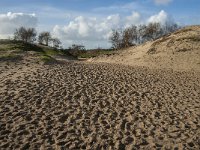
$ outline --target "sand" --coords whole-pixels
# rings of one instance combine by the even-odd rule
[[[133,67],[120,65],[102,64],[86,64],[83,62],[68,62],[60,64],[44,65],[38,64],[16,63],[10,62],[4,63],[0,62],[0,149],[108,149],[112,150],[117,149],[164,149],[200,149],[200,73],[188,71],[179,71],[156,69],[150,69],[143,67]]]
[[[111,63],[127,65],[134,66],[145,66],[149,68],[166,69],[172,69],[176,71],[178,70],[183,71],[200,71],[200,26],[190,26],[182,29],[170,35],[160,38],[155,41],[146,42],[144,44],[122,50],[117,51],[116,54],[109,56],[103,56],[92,58],[88,60],[90,62]]]

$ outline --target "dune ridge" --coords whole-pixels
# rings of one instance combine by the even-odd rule
[[[191,70],[200,71],[200,26],[190,26],[179,30],[169,35],[160,38],[155,41],[149,42],[138,46],[127,48],[129,49],[120,50],[115,54],[111,56],[102,56],[88,60],[90,62],[97,62],[113,63],[134,66],[145,66],[151,68],[155,68],[179,70],[186,70],[184,71]]]

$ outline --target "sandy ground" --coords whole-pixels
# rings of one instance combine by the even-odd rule
[[[110,56],[102,56],[94,58],[87,60],[90,62],[111,63],[127,65],[134,66],[145,66],[151,68],[164,69],[164,68],[176,70],[185,71],[189,70],[192,71],[200,71],[200,26],[189,26],[178,31],[168,36],[165,36],[155,41],[148,42],[138,46],[132,47],[116,52],[117,54]]]
[[[132,67],[116,65],[102,64],[87,64],[71,62],[62,64],[46,65],[19,63],[1,63],[0,64],[0,149],[111,149],[158,149],[200,149],[200,73],[190,72],[175,72],[171,70],[156,70],[139,67]]]

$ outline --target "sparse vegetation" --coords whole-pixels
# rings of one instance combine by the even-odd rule
[[[83,53],[80,53],[78,57],[79,58],[92,58],[97,57],[101,55],[113,55],[114,51],[113,53],[113,50],[109,50],[103,49],[105,50],[100,49],[102,50],[89,50]]]
[[[30,28],[20,27],[18,30],[17,28],[14,34],[14,39],[17,40],[22,41],[27,43],[31,43],[35,41],[36,39],[37,32],[36,31],[34,28]]]
[[[137,44],[141,44],[147,41],[152,41],[157,39],[163,36],[165,36],[175,31],[180,28],[176,25],[178,24],[168,24],[162,25],[158,23],[151,23],[147,25],[132,26],[127,28],[126,27],[123,31],[122,29],[118,30],[113,30],[112,34],[110,38],[110,41],[113,47],[113,49],[120,49],[132,46]]]
[[[192,36],[182,37],[178,39],[177,40],[177,41],[188,40],[195,41],[196,42],[200,42],[200,36],[194,36],[196,35]]]
[[[180,49],[178,49],[177,52],[183,52],[190,51],[190,49],[184,48]]]
[[[182,33],[189,32],[190,31],[194,31],[190,28],[186,28],[184,29],[179,30],[175,32],[174,31],[174,35],[176,35]]]
[[[52,47],[56,48],[60,48],[61,42],[58,38],[53,38],[50,33],[51,32],[41,32],[39,35],[38,39],[38,43],[41,45],[43,45],[47,46],[52,45]]]
[[[48,62],[52,61],[55,62],[54,56],[72,56],[68,51],[64,50],[59,50],[55,48],[44,46],[29,43],[21,42],[23,41],[9,40],[0,40],[0,58],[2,61],[7,60],[19,60],[19,58],[22,58],[24,52],[26,52],[30,51],[34,52],[39,56],[40,56],[42,61],[44,62]],[[19,53],[21,55],[15,55]]]
[[[45,63],[55,62],[56,60],[52,57],[48,55],[41,55],[41,60]]]
[[[15,61],[20,60],[23,58],[21,56],[13,54],[3,54],[5,55],[0,55],[0,61]]]
[[[61,44],[61,41],[57,38],[51,38],[52,44],[54,48],[59,48]]]
[[[51,35],[50,32],[43,32],[39,34],[38,40],[39,44],[42,44],[48,46],[51,39]]]
[[[155,47],[152,47],[148,50],[147,54],[155,54],[156,52],[156,48]]]
[[[100,48],[94,49],[86,50],[84,46],[82,45],[73,44],[73,45],[68,48],[69,49],[64,50],[64,52],[68,52],[71,55],[77,58],[91,58],[96,57],[102,55],[109,55],[114,53],[113,49],[104,49]]]

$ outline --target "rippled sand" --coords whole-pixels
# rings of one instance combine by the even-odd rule
[[[73,63],[69,63],[50,65],[5,64],[1,64],[0,71],[0,149],[78,149],[139,149],[154,149],[158,148],[170,149],[174,148],[185,149],[200,149],[200,73],[196,72],[176,72],[172,71],[156,70],[138,67],[127,67],[118,65],[98,64],[89,64]]]

